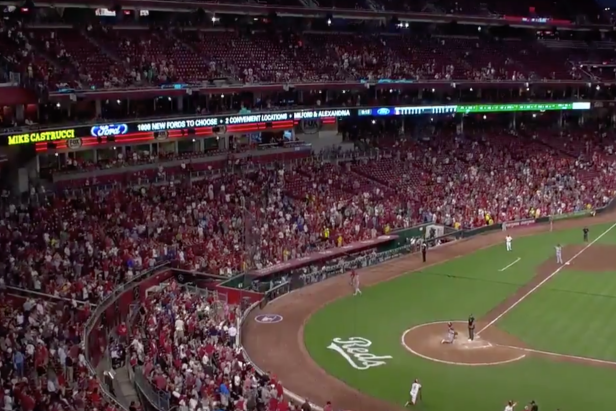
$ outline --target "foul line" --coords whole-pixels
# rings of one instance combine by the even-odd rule
[[[506,270],[521,260],[521,259],[519,256],[515,261],[503,268],[498,271],[502,272]]]
[[[497,322],[501,318],[505,315],[540,287],[561,271],[564,267],[570,263],[578,257],[599,240],[613,229],[616,225],[615,223],[598,236],[581,250],[563,264],[529,291],[521,297],[501,313],[494,319],[487,324],[487,325],[477,332],[477,335],[484,331]]]
[[[514,358],[506,360],[487,363],[469,363],[457,362],[442,360],[424,355],[416,351],[407,345],[404,338],[411,332],[419,328],[430,325],[447,323],[449,321],[436,321],[434,322],[426,323],[417,325],[407,330],[402,334],[401,341],[402,346],[408,351],[414,355],[427,360],[449,365],[466,366],[476,367],[477,366],[490,366],[503,365],[521,360],[527,356],[524,354]],[[463,321],[450,321],[453,323],[466,323]],[[489,347],[481,347],[485,349]],[[518,347],[510,347],[514,349]]]
[[[616,366],[616,362],[614,361],[603,360],[595,358],[590,357],[586,357],[564,354],[532,349],[506,345],[496,344],[494,345],[498,346],[513,349],[525,352],[537,354],[554,357],[563,358],[581,361],[586,362],[591,362],[603,364]]]

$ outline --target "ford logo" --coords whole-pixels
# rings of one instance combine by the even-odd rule
[[[388,108],[380,108],[377,110],[377,114],[381,116],[385,116],[390,114],[391,112],[392,111]]]
[[[125,124],[111,124],[109,125],[96,125],[91,128],[91,135],[95,137],[103,137],[121,135],[126,134],[128,130],[128,126]]]

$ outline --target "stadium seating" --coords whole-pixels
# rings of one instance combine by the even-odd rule
[[[3,203],[4,223],[0,228],[0,252],[5,265],[0,287],[13,286],[64,298],[62,303],[52,304],[42,299],[23,300],[0,293],[0,308],[5,318],[14,318],[21,333],[31,339],[33,349],[24,349],[22,365],[13,367],[17,382],[3,394],[4,404],[19,402],[24,411],[32,411],[46,389],[55,388],[60,409],[120,411],[103,399],[97,380],[87,369],[79,339],[91,307],[136,273],[170,260],[177,267],[230,277],[246,270],[264,268],[320,250],[331,249],[427,221],[470,228],[547,213],[564,213],[604,205],[616,195],[616,137],[607,127],[568,125],[565,132],[523,126],[516,132],[498,126],[468,124],[462,134],[445,127],[420,140],[398,135],[381,138],[373,148],[344,154],[295,152],[291,154],[249,152],[249,147],[228,151],[136,153],[129,158],[117,157],[95,162],[78,160],[53,171],[56,182],[48,201],[32,207]],[[307,30],[302,33],[238,30],[221,25],[205,30],[193,27],[107,27],[95,24],[78,28],[60,24],[54,29],[25,25],[0,20],[0,50],[10,69],[53,90],[68,87],[86,89],[149,86],[172,82],[204,83],[216,77],[236,83],[355,82],[365,79],[520,81],[565,80],[615,80],[613,43],[549,40],[489,39],[485,36],[416,35],[411,28],[385,34]],[[164,293],[150,293],[130,338],[131,366],[141,363],[152,384],[173,398],[173,405],[196,404],[214,409],[215,404],[231,400],[243,411],[245,399],[233,392],[225,400],[216,389],[223,383],[233,389],[240,356],[233,350],[230,330],[241,310],[205,295],[190,294],[171,281]],[[532,15],[528,7],[535,6],[537,15],[567,16],[571,11],[549,0],[508,2],[496,0],[481,1],[314,0],[315,5],[330,8],[356,8],[486,15],[490,13]],[[211,332],[218,340],[204,342],[202,349],[190,348],[196,331]],[[167,312],[153,308],[161,304],[182,316],[186,333],[179,333]],[[310,0],[259,0],[263,3],[305,6]],[[276,383],[270,395],[274,405],[282,400],[280,384]],[[256,383],[254,373],[249,370],[240,385]],[[157,354],[167,354],[170,363],[164,369]],[[597,19],[593,6],[583,4],[583,11]],[[197,305],[207,313],[195,324]],[[8,361],[15,352],[0,350]],[[41,332],[50,330],[40,342],[35,341]],[[0,375],[4,387],[11,382]],[[37,322],[37,328],[23,319]]]
[[[402,33],[390,35],[325,32],[307,32],[300,34],[254,32],[250,35],[227,29],[201,31],[190,29],[179,30],[90,26],[83,30],[62,27],[52,31],[34,26],[22,33],[31,46],[28,52],[21,51],[25,43],[17,34],[10,37],[5,33],[0,40],[7,51],[7,58],[19,70],[54,88],[69,86],[105,88],[167,83],[175,81],[202,82],[212,78],[226,78],[247,83],[288,82],[376,79],[527,80],[614,79],[613,69],[601,69],[603,63],[611,61],[614,45],[609,42],[582,43],[570,40],[554,40],[522,41],[514,39],[488,40],[482,38],[446,36],[418,37]],[[11,32],[21,33],[20,29],[13,27]]]
[[[151,184],[151,180],[166,172],[164,164],[173,160],[208,160],[203,153],[176,155],[160,153],[160,158],[147,157],[96,164],[78,164],[57,173],[74,179],[70,186],[61,186],[49,203],[36,208],[7,207],[7,223],[0,232],[0,248],[7,263],[5,285],[26,288],[66,298],[66,308],[31,300],[33,319],[47,312],[65,317],[69,333],[79,334],[90,308],[78,301],[95,303],[136,272],[172,260],[178,267],[229,276],[253,267],[261,268],[319,250],[374,237],[394,228],[410,226],[428,218],[450,226],[457,222],[468,228],[486,225],[488,214],[494,222],[528,217],[531,210],[540,210],[541,214],[567,212],[605,205],[616,193],[614,135],[609,130],[590,125],[571,129],[561,135],[542,129],[514,132],[487,125],[468,128],[462,136],[444,128],[429,139],[416,140],[400,137],[385,139],[379,151],[355,152],[355,160],[329,156],[295,157],[286,162],[274,152],[234,163],[233,168],[216,159],[208,173],[179,167],[174,170],[182,177],[174,184]],[[24,377],[34,375],[30,365],[42,360],[53,365],[45,376],[25,380],[16,395],[33,397],[48,380],[65,391],[62,397],[69,402],[111,411],[113,407],[102,400],[97,385],[81,362],[79,345],[62,343],[62,353],[70,352],[75,365],[70,371],[62,363],[64,354],[41,346],[25,358]],[[164,371],[158,368],[151,351],[168,350],[161,342],[146,340],[153,327],[161,334],[172,336],[172,326],[163,314],[149,311],[133,334],[133,357],[143,345],[144,374],[179,402],[202,401],[192,388],[178,356],[204,357],[190,350],[184,337],[176,336],[176,348],[169,351],[175,366]],[[171,307],[178,305],[212,304],[211,299],[179,291],[150,295],[151,305],[163,297]],[[79,177],[88,170],[116,171],[103,186]],[[236,358],[223,338],[209,354]],[[216,310],[225,322],[240,312],[221,303]],[[139,179],[118,177],[133,173],[132,168],[149,164],[153,167]],[[4,302],[4,312],[14,316],[25,308],[22,302]],[[191,330],[194,312],[186,311],[187,332]],[[17,227],[26,248],[14,242]],[[332,229],[329,238],[322,238],[324,226]],[[213,379],[227,378],[217,370]],[[68,266],[73,273],[72,278],[65,275]],[[224,166],[225,173],[214,172]]]
[[[596,206],[601,205],[602,197],[613,188],[608,174],[600,174],[606,186],[589,186],[593,177],[589,172],[610,169],[609,137],[602,139],[594,132],[587,138],[571,137],[568,147],[559,139],[542,130],[538,139],[523,131],[517,134],[499,129],[470,128],[462,137],[444,130],[427,141],[401,140],[383,146],[378,155],[365,154],[362,160],[350,163],[339,160],[334,163],[325,158],[280,157],[286,164],[273,167],[276,155],[254,157],[232,170],[226,160],[209,160],[205,154],[182,154],[187,159],[184,166],[165,167],[165,162],[174,159],[173,155],[161,153],[162,160],[135,158],[131,161],[116,161],[95,165],[73,165],[71,170],[57,171],[71,176],[57,183],[61,190],[113,185],[119,202],[132,201],[121,191],[121,186],[174,180],[182,184],[174,186],[178,196],[191,176],[206,170],[205,179],[191,183],[192,189],[214,202],[225,201],[221,196],[224,186],[244,189],[244,206],[257,201],[259,184],[266,184],[270,189],[280,193],[280,197],[268,199],[270,205],[291,215],[292,222],[300,216],[306,221],[308,215],[323,215],[324,209],[346,207],[352,202],[359,214],[384,206],[378,226],[400,227],[417,222],[422,211],[428,208],[440,209],[449,201],[458,184],[465,188],[472,181],[481,182],[473,188],[486,194],[493,187],[489,180],[497,180],[508,188],[499,196],[504,204],[466,204],[457,202],[450,212],[440,213],[469,226],[483,223],[474,220],[472,208],[490,209],[492,215],[500,214],[509,201],[504,199],[516,190],[524,190],[525,184],[522,178],[509,181],[508,176],[523,174],[535,184],[536,190],[552,190],[557,185],[554,181],[556,174],[567,176],[569,183],[558,197],[568,196],[567,211],[584,206],[584,201]],[[325,247],[334,245],[317,242],[322,228],[333,215],[310,222],[311,236],[300,240],[299,255],[311,247]],[[225,236],[225,246],[229,251],[224,263],[209,261],[211,268],[218,272],[232,264],[231,272],[242,269],[242,256],[233,256],[234,242],[230,239],[237,236]],[[264,258],[270,263],[283,260],[293,253],[292,247],[275,250],[277,232],[272,231],[272,237],[264,240],[271,246]],[[529,191],[528,204],[518,204],[515,209],[542,208],[546,212],[556,204],[550,197],[533,198]],[[98,168],[109,170],[121,166],[118,172],[90,179],[78,176],[85,170]],[[343,235],[345,243],[370,236],[370,225],[363,225],[360,232]],[[575,154],[581,148],[592,154],[588,158],[597,160],[582,169]],[[241,219],[240,209],[228,206],[229,215],[213,216],[217,219]],[[193,251],[190,261],[184,261],[187,265],[198,264],[194,260],[207,254],[205,250]],[[131,171],[133,164],[152,164],[151,168],[135,173]],[[232,173],[223,180],[212,180],[220,168]],[[343,227],[353,221],[353,212],[348,214],[340,220]],[[265,211],[261,224],[274,224]],[[288,229],[298,230],[284,223],[282,237]],[[578,192],[583,184],[587,186],[584,195]],[[504,215],[495,217],[496,222],[510,217]],[[195,219],[192,226],[197,229],[200,223]],[[153,186],[154,192],[167,189]],[[192,164],[190,157],[201,160]],[[460,181],[463,175],[468,181]]]

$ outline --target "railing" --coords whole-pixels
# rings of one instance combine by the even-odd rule
[[[160,265],[137,275],[129,281],[121,285],[115,289],[107,296],[103,299],[88,319],[84,328],[84,333],[82,337],[82,347],[86,361],[86,366],[92,375],[98,375],[95,368],[91,363],[91,358],[89,350],[89,337],[95,325],[104,312],[124,293],[133,289],[137,286],[144,280],[161,271],[161,269],[168,267],[170,263],[164,263]],[[112,394],[105,388],[103,384],[99,384],[101,393],[105,399],[112,403],[117,407],[123,410],[128,411],[128,409],[118,402]]]
[[[127,365],[128,372],[130,381],[134,384],[141,398],[145,397],[149,404],[156,409],[162,411],[169,411],[175,407],[171,407],[171,394],[167,391],[161,390],[154,386],[143,372],[142,367],[137,366],[133,369],[130,365]],[[138,320],[138,314],[141,307],[140,303],[132,303],[130,309],[126,322],[129,332],[135,327]],[[182,285],[181,288],[185,289],[192,293],[208,297],[212,292],[209,290],[188,285]],[[216,298],[220,297],[218,293],[214,292]]]
[[[125,175],[129,178],[134,179],[133,174],[140,171],[149,171],[158,169],[160,166],[168,168],[171,167],[177,167],[183,164],[189,167],[192,165],[201,165],[212,163],[228,162],[230,154],[235,159],[243,159],[251,157],[256,157],[272,155],[284,156],[293,155],[298,152],[306,153],[306,156],[311,153],[312,147],[311,143],[301,142],[288,143],[281,147],[277,145],[266,145],[266,147],[258,147],[253,150],[249,150],[238,153],[226,152],[218,152],[212,155],[205,154],[201,156],[190,158],[157,159],[151,162],[145,162],[132,164],[128,162],[126,163],[119,163],[111,167],[104,167],[71,171],[72,172],[55,172],[52,178],[54,183],[78,179],[95,178],[103,176],[118,175]],[[224,167],[213,170],[222,172],[234,166],[225,165]],[[144,177],[144,180],[151,182],[159,177],[154,176],[152,177]],[[175,174],[183,174],[179,172]]]
[[[550,79],[542,78],[531,80],[476,80],[468,78],[460,78],[447,80],[435,79],[374,79],[370,80],[358,78],[359,79],[349,79],[318,81],[311,80],[303,81],[252,83],[236,83],[218,84],[201,83],[193,84],[188,87],[181,88],[180,90],[199,89],[222,92],[226,89],[245,89],[248,91],[255,88],[280,87],[285,85],[290,87],[305,86],[314,86],[314,88],[332,86],[355,86],[365,84],[419,84],[434,85],[445,84],[450,85],[453,81],[457,84],[465,83],[474,84],[499,84],[501,83],[515,85],[523,84],[528,82],[546,84],[560,84],[564,83],[579,84],[586,84],[588,80],[560,79]],[[78,89],[70,90],[74,93],[83,94],[97,94],[115,92],[135,92],[157,90],[163,92],[171,89],[154,85],[145,85],[143,86],[130,86],[119,88],[101,88],[96,90],[84,89]],[[55,97],[70,94],[66,92],[52,91],[49,96]]]
[[[137,366],[134,370],[131,370],[132,374],[132,381],[140,392],[154,408],[161,411],[168,411],[171,407],[170,399],[172,399],[168,391],[160,390],[153,386],[148,379],[143,373],[141,367]]]
[[[168,264],[164,264],[153,269],[136,276],[130,281],[122,285],[117,288],[97,305],[86,302],[76,301],[79,305],[89,305],[94,310],[89,318],[86,322],[82,339],[81,347],[84,352],[86,360],[86,365],[91,375],[98,375],[95,368],[90,362],[89,349],[89,335],[101,314],[115,301],[116,297],[133,287],[149,276]],[[7,286],[6,291],[13,294],[24,297],[37,297],[57,302],[72,303],[72,299],[52,295],[44,293],[11,286]],[[113,395],[107,390],[103,384],[99,384],[101,393],[106,400],[122,410],[128,411],[126,407],[119,403]]]
[[[38,297],[47,300],[58,302],[72,303],[74,301],[72,299],[53,295],[37,291],[25,289],[17,287],[11,286],[6,286],[5,290],[9,293],[23,297]],[[97,305],[92,303],[74,300],[78,305],[89,305],[90,307],[96,309]]]

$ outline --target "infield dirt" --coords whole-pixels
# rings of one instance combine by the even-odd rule
[[[566,267],[565,270],[571,270],[580,272],[599,273],[616,271],[616,246],[603,244],[595,244],[579,255],[571,265]],[[563,254],[565,259],[569,256],[574,255],[582,250],[585,247],[582,245],[568,246],[564,249]],[[556,266],[555,262],[550,260],[540,267],[539,272],[553,272]]]
[[[373,411],[377,409],[401,409],[401,407],[366,395],[325,372],[309,355],[303,341],[303,329],[310,316],[326,304],[350,294],[347,276],[343,275],[298,290],[274,301],[261,310],[254,310],[244,323],[242,341],[251,359],[263,370],[275,375],[287,389],[321,406],[330,400],[339,409],[347,409],[357,411]],[[366,287],[390,280],[404,274],[447,261],[503,242],[503,232],[497,231],[430,250],[428,264],[423,263],[417,253],[362,270],[362,285]],[[486,363],[511,360],[522,355],[545,355],[538,352],[521,351],[525,348],[518,339],[494,327],[489,327],[481,337],[493,345],[489,348],[467,350],[471,355],[462,350],[439,351],[452,348],[436,346],[429,351],[430,356],[437,355],[453,362]],[[479,320],[476,329],[480,330],[507,310],[523,296],[551,275],[557,269],[548,262],[542,265],[533,279]],[[581,227],[590,223],[594,224],[616,221],[614,213],[605,213],[590,220],[582,219],[563,220],[554,223],[554,228],[559,230]],[[408,332],[404,342],[414,349],[435,338],[436,329],[428,326],[419,328],[419,333]],[[254,322],[254,316],[264,313],[278,314],[284,317],[284,322],[264,325]],[[548,224],[515,229],[516,238],[549,231]],[[616,364],[602,364],[586,360],[562,357],[551,357],[555,361],[570,361],[595,366],[607,366],[616,368]],[[583,262],[587,269],[585,254],[593,251],[594,245],[576,259],[571,268],[581,269]],[[565,249],[565,260],[578,251]],[[604,266],[595,253],[590,263],[594,261]],[[462,328],[460,332],[464,338],[466,332]],[[518,346],[521,350],[510,349]],[[502,344],[510,347],[498,347]],[[441,338],[443,333],[439,327]]]

